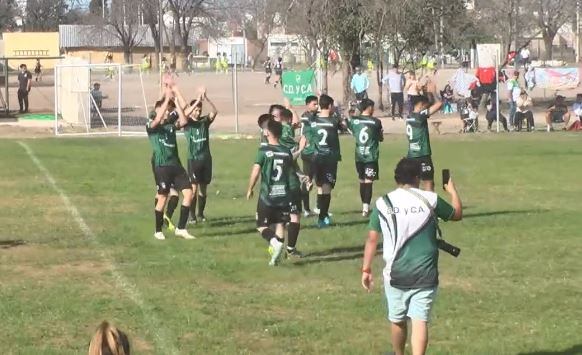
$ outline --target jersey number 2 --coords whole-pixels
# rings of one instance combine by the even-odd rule
[[[328,133],[325,129],[320,129],[317,131],[318,135],[321,135],[321,139],[319,143],[319,145],[323,146],[327,145],[327,141]]]
[[[279,181],[282,175],[283,171],[283,166],[282,168],[283,163],[283,159],[275,159],[273,163],[272,178],[274,182]]]

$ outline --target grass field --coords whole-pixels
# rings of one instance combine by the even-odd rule
[[[145,138],[59,139],[21,140],[53,177],[58,189],[71,201],[68,206],[17,140],[0,140],[0,226],[0,332],[2,336],[2,354],[82,354],[85,350],[97,324],[106,318],[128,333],[136,354],[381,354],[391,349],[381,278],[382,259],[378,257],[375,264],[376,289],[369,295],[360,288],[360,269],[366,226],[358,212],[360,205],[353,161],[353,141],[347,137],[341,141],[344,158],[332,202],[335,227],[324,230],[314,228],[314,219],[304,220],[298,247],[310,257],[275,268],[267,267],[266,245],[254,230],[254,203],[244,199],[248,175],[257,147],[256,141],[212,141],[215,173],[207,208],[208,223],[189,229],[199,238],[194,241],[171,239],[161,242],[153,239],[153,184],[149,162],[151,151]],[[582,354],[582,271],[581,212],[582,143],[577,135],[536,133],[532,134],[435,137],[433,146],[436,169],[451,168],[466,208],[464,222],[443,225],[445,237],[463,249],[460,259],[441,255],[441,285],[431,328],[430,354]],[[392,168],[405,150],[404,139],[387,136],[381,152],[381,179],[375,188],[374,196],[393,188]],[[75,208],[88,228],[82,229],[73,215]]]

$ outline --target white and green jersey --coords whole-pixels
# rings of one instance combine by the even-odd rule
[[[432,154],[431,150],[428,123],[429,113],[428,109],[420,112],[412,112],[406,120],[406,132],[409,144],[407,158],[416,158],[430,156]]]
[[[370,215],[369,229],[382,233],[383,237],[383,257],[386,263],[383,273],[385,282],[389,282],[392,287],[407,289],[433,287],[438,285],[438,268],[437,223],[426,203],[407,189],[399,188],[376,200],[374,211]],[[435,214],[446,222],[454,215],[454,208],[435,193],[412,188],[414,193],[422,195],[434,210]]]

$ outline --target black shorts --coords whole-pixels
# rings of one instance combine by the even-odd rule
[[[314,177],[313,170],[312,164],[313,166],[313,161],[312,156],[302,156],[302,161],[303,173],[311,179],[315,178]]]
[[[158,193],[163,194],[167,194],[170,190],[171,187],[179,191],[191,188],[191,184],[186,172],[182,166],[158,166],[154,168],[154,174],[156,182],[157,188]]]
[[[270,69],[265,69],[265,73],[269,76],[272,74],[272,70]]]
[[[358,176],[359,180],[379,180],[379,166],[377,161],[375,162],[370,162],[366,163],[362,162],[356,162],[356,169]]]
[[[564,122],[564,118],[565,112],[560,110],[552,110],[551,113],[551,119],[553,123],[559,123]]]
[[[281,76],[282,74],[282,70],[277,70],[276,68],[275,73],[277,76]]]
[[[316,186],[320,187],[325,184],[328,184],[334,187],[336,182],[337,176],[337,162],[330,162],[314,160],[312,164],[312,172],[315,177]]]
[[[362,91],[364,92],[357,93],[355,94],[356,100],[360,100],[360,101],[364,99],[367,99],[368,98],[367,91]]]
[[[267,206],[263,201],[259,199],[257,206],[257,214],[256,212],[257,219],[256,223],[257,227],[267,227],[273,224],[283,223],[288,220],[287,216],[289,212],[289,207],[281,207]]]
[[[430,156],[424,156],[426,157],[411,158],[418,161],[422,164],[421,165],[422,169],[420,179],[426,181],[434,181],[434,166],[432,160]]]
[[[289,213],[292,214],[300,214],[302,211],[302,206],[301,191],[299,188],[298,190],[294,190],[290,191],[290,198],[291,200],[289,208]]]
[[[191,183],[196,184],[202,184],[207,185],[211,183],[212,177],[212,159],[210,156],[209,158],[200,160],[188,160],[188,173]]]

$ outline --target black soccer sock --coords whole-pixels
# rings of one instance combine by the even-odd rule
[[[157,196],[155,199],[154,208],[158,207],[157,206],[158,200]]]
[[[163,221],[163,211],[159,211],[155,210],[155,230],[156,232],[160,232],[162,231]]]
[[[364,193],[362,201],[364,204],[368,204],[369,205],[371,201],[373,192],[373,184],[371,183],[365,183],[364,186]]]
[[[287,248],[290,249],[294,249],[296,245],[300,229],[300,223],[292,222],[290,222],[288,226],[288,235]]]
[[[188,206],[183,206],[182,204],[181,208],[178,226],[178,229],[185,229],[188,220],[188,216],[190,211],[190,207]]]
[[[261,233],[261,235],[269,244],[271,240],[273,238],[278,238],[275,232],[269,228],[265,228]]]
[[[304,210],[309,211],[310,211],[310,194],[308,190],[306,188],[303,192],[302,190],[301,196],[304,209]]]
[[[323,195],[318,195],[318,199],[320,199],[320,207],[319,205],[320,210],[319,219],[322,220],[326,217],[328,217],[328,213],[330,205],[331,199],[331,194],[321,194]]]
[[[361,182],[360,183],[360,196],[362,203],[366,203],[365,200],[365,188],[366,184]]]
[[[206,204],[207,198],[207,196],[205,195],[203,196],[198,196],[198,205],[199,213],[198,211],[199,216],[204,216],[204,212]]]
[[[175,210],[177,206],[179,201],[179,197],[173,195],[169,197],[169,200],[167,204],[167,211],[166,213],[169,219],[170,218],[171,219]]]
[[[197,197],[198,196],[194,195],[191,202],[190,209],[190,215],[192,219],[196,219],[196,213]]]

